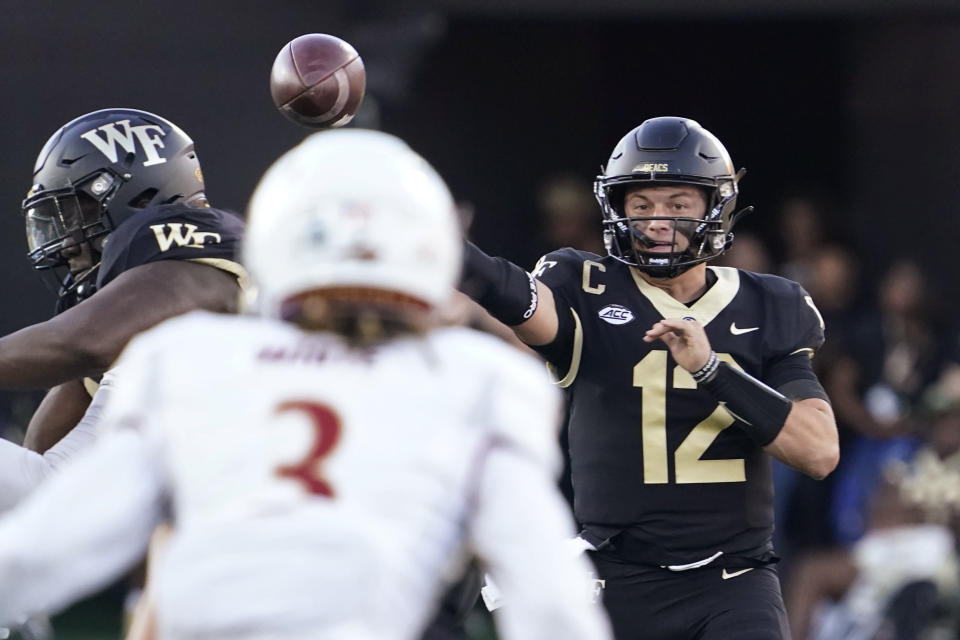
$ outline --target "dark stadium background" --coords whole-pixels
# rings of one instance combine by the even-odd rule
[[[27,264],[19,204],[30,185],[33,162],[44,141],[62,123],[85,112],[109,106],[128,106],[157,112],[179,124],[195,139],[214,205],[242,212],[259,175],[278,155],[309,133],[279,116],[269,97],[267,79],[274,54],[293,36],[313,31],[337,34],[356,45],[369,69],[366,121],[404,137],[436,165],[460,196],[476,204],[475,233],[487,248],[528,263],[537,226],[533,193],[539,180],[557,170],[574,170],[588,185],[620,136],[648,116],[670,114],[691,116],[723,138],[738,166],[748,167],[741,200],[758,208],[742,225],[768,234],[777,201],[789,190],[814,187],[836,202],[830,231],[855,236],[870,267],[901,253],[921,258],[939,271],[947,291],[959,284],[954,262],[960,189],[960,6],[952,0],[882,0],[673,2],[451,0],[419,3],[302,0],[128,3],[103,1],[75,6],[52,0],[23,3],[4,0],[0,29],[2,117],[0,165],[0,300],[5,301],[0,327],[3,334],[48,317],[52,299]]]
[[[661,3],[648,0],[449,0],[432,2],[272,0],[268,2],[183,0],[146,3],[1,0],[0,28],[2,123],[0,127],[0,335],[49,317],[54,298],[28,264],[19,204],[30,185],[33,162],[44,141],[62,123],[88,111],[117,105],[154,111],[176,122],[195,139],[213,205],[241,212],[259,176],[272,160],[310,132],[282,119],[270,101],[267,80],[274,54],[291,38],[306,32],[331,32],[353,43],[367,62],[369,96],[358,121],[400,135],[435,164],[459,196],[476,207],[473,234],[484,247],[530,267],[541,247],[535,192],[541,180],[561,170],[580,175],[586,189],[620,136],[649,116],[683,115],[695,118],[725,141],[737,165],[748,167],[740,201],[758,208],[742,225],[777,245],[773,212],[790,192],[814,192],[830,201],[827,233],[858,248],[866,284],[896,256],[913,257],[932,276],[944,316],[956,316],[960,274],[955,266],[960,229],[960,5],[954,0],[675,0]],[[35,394],[0,394],[0,416],[14,422],[29,414]]]

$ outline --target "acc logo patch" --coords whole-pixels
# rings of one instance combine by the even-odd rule
[[[616,304],[612,304],[605,307],[599,311],[599,317],[606,322],[615,325],[622,325],[631,322],[634,318],[632,311],[625,307]]]

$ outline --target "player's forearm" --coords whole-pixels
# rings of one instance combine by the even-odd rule
[[[53,475],[32,495],[0,522],[0,626],[16,623],[21,616],[57,611],[73,601],[109,583],[143,555],[151,533],[163,513],[163,489],[159,457],[140,434],[127,430],[114,433],[86,454],[75,458],[64,472]],[[70,521],[69,528],[55,524]]]
[[[535,279],[523,269],[503,258],[491,257],[470,242],[465,242],[463,272],[459,289],[483,307],[490,315],[511,328],[524,343],[531,345],[549,344],[556,337],[558,322],[552,293],[548,287]]]
[[[0,512],[4,512],[16,505],[43,481],[50,469],[49,463],[39,454],[28,450],[7,440],[0,439]]]
[[[98,335],[84,334],[77,328],[61,320],[62,315],[46,322],[30,326],[0,339],[0,389],[16,390],[49,388],[73,379],[98,375],[107,369],[111,363],[111,351],[119,352],[120,346],[114,347],[111,340]]]
[[[706,365],[691,374],[700,387],[722,403],[727,411],[739,420],[739,425],[752,440],[776,458],[816,479],[822,479],[835,468],[839,457],[838,438],[835,420],[829,403],[819,398],[810,398],[792,401],[781,393],[741,370],[720,361],[712,351]]]
[[[92,445],[96,437],[96,430],[91,417],[87,422],[82,421],[49,451],[42,455],[6,440],[0,438],[0,513],[13,507],[35,490],[47,477],[50,473],[57,470]]]
[[[829,404],[819,398],[793,401],[790,413],[779,434],[765,449],[771,455],[792,467],[816,479],[823,479],[835,468],[839,460],[838,434],[832,411]]]

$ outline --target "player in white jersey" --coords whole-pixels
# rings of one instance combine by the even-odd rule
[[[153,527],[169,516],[176,529],[152,571],[159,637],[183,639],[321,638],[360,640],[417,638],[445,589],[473,555],[496,582],[507,604],[495,612],[503,639],[609,638],[609,629],[601,608],[589,602],[587,561],[569,551],[573,520],[556,487],[558,400],[538,362],[493,338],[464,328],[434,328],[433,315],[452,292],[462,258],[452,197],[432,168],[397,138],[368,130],[317,133],[279,160],[263,178],[251,201],[244,259],[258,289],[257,316],[226,317],[195,311],[135,338],[118,363],[123,369],[104,413],[104,434],[92,449],[54,477],[0,522],[0,624],[59,608],[112,579],[142,555]]]

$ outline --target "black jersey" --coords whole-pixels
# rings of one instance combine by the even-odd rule
[[[644,333],[661,318],[692,316],[702,324],[717,356],[792,398],[825,397],[808,361],[823,341],[823,322],[811,299],[799,285],[783,278],[709,266],[717,280],[699,300],[686,306],[644,281],[634,269],[611,258],[566,248],[543,256],[533,274],[552,290],[561,322],[556,341],[536,349],[551,363],[559,384],[568,393],[570,454],[575,517],[596,540],[625,530],[643,551],[641,561],[659,565],[683,565],[723,553],[728,557],[769,558],[772,549],[773,493],[769,457],[737,425],[737,421],[708,392],[699,389],[688,372],[676,364],[663,342],[643,343]]]
[[[97,281],[97,289],[101,288],[125,271],[140,265],[160,260],[190,260],[209,264],[243,277],[244,271],[236,261],[244,225],[242,220],[233,214],[207,207],[193,207],[178,203],[152,208],[130,217],[109,234],[103,248],[102,259]]]

